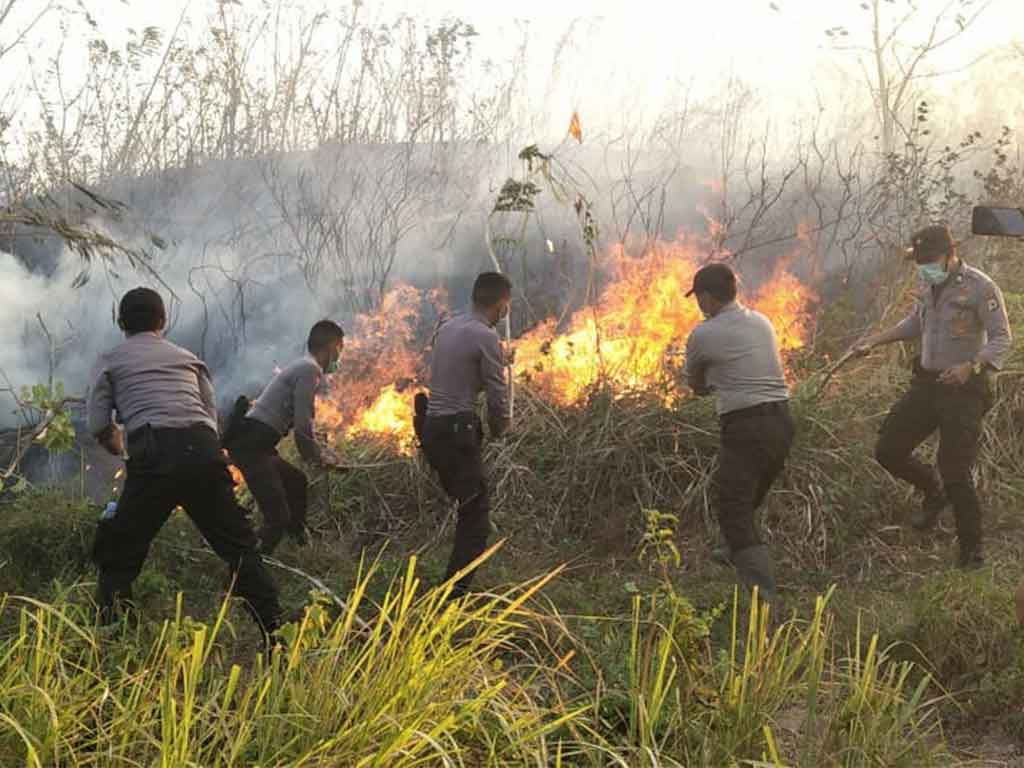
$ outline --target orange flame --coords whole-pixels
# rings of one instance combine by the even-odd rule
[[[621,249],[616,254],[617,279],[606,290],[596,306],[577,311],[565,332],[558,335],[551,321],[516,341],[517,371],[541,387],[546,396],[564,405],[574,402],[598,381],[608,382],[615,391],[643,389],[662,384],[670,402],[678,395],[665,362],[675,348],[681,348],[690,332],[703,320],[696,299],[686,297],[702,258],[696,243],[685,240],[672,243],[656,242],[644,257],[635,260],[625,256]],[[787,271],[783,262],[759,292],[745,302],[771,319],[783,352],[802,347],[806,341],[809,323],[807,305],[815,299],[813,292]]]
[[[702,318],[696,299],[686,297],[697,269],[706,259],[704,246],[695,240],[685,238],[675,242],[657,242],[640,258],[629,257],[620,245],[611,254],[615,275],[597,302],[578,311],[559,329],[556,320],[546,321],[514,342],[516,353],[515,375],[553,402],[564,405],[576,402],[600,381],[616,392],[645,389],[663,392],[668,403],[680,396],[669,361]],[[438,295],[427,296],[406,285],[387,293],[377,314],[357,317],[354,332],[343,353],[342,372],[331,382],[328,393],[317,401],[317,423],[331,445],[343,437],[367,436],[388,438],[405,454],[413,452],[412,398],[425,371],[422,351],[414,348],[421,311],[427,301],[439,309],[443,303]],[[782,352],[800,349],[807,341],[810,325],[809,305],[817,299],[812,290],[789,271],[785,259],[755,294],[740,295],[746,304],[766,315],[773,322]]]

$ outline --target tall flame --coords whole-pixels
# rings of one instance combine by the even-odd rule
[[[639,258],[628,257],[621,245],[612,250],[613,278],[595,303],[576,312],[559,328],[556,320],[547,321],[513,342],[516,349],[515,375],[551,401],[563,405],[574,403],[599,381],[618,391],[653,389],[665,393],[669,401],[679,396],[668,364],[702,318],[696,299],[686,297],[696,271],[706,258],[698,241],[684,239],[674,242],[656,242]],[[399,286],[385,296],[379,313],[358,317],[343,356],[342,371],[317,404],[318,428],[326,433],[329,442],[359,435],[393,439],[400,452],[413,451],[412,400],[417,384],[425,379],[423,352],[414,345],[422,335],[423,308],[433,306],[435,316],[443,307],[443,296],[424,294],[408,286]],[[772,320],[782,351],[800,349],[807,341],[810,324],[809,306],[817,299],[811,289],[790,272],[784,259],[756,293],[740,295],[743,301]]]

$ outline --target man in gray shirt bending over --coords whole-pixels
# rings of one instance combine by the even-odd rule
[[[238,419],[247,403],[241,398],[224,437],[224,446],[245,479],[264,519],[260,532],[261,552],[271,555],[287,530],[300,543],[305,541],[308,488],[307,475],[278,455],[277,444],[293,429],[299,454],[308,465],[326,467],[321,449],[314,438],[315,397],[323,375],[335,373],[344,341],[344,330],[333,321],[323,320],[316,323],[310,331],[307,343],[308,354],[290,364],[274,376],[245,417]]]
[[[281,620],[277,591],[256,550],[257,539],[244,512],[235,500],[233,483],[218,439],[213,387],[205,364],[191,353],[161,337],[167,319],[161,296],[148,288],[138,288],[127,292],[120,302],[118,322],[127,340],[100,357],[88,399],[87,416],[89,430],[112,455],[124,456],[124,439],[111,414],[116,411],[127,435],[127,477],[114,516],[100,520],[92,556],[99,568],[98,597],[102,621],[113,621],[116,603],[131,600],[131,585],[141,570],[151,543],[176,506],[181,505],[218,556],[228,564],[238,590],[265,633],[275,632]]]
[[[736,301],[736,276],[726,264],[713,263],[698,270],[688,296],[695,295],[706,320],[692,331],[687,342],[685,375],[690,388],[698,395],[716,394],[721,440],[719,467],[715,480],[719,523],[726,547],[716,553],[716,559],[732,562],[746,588],[757,585],[761,598],[771,602],[777,599],[774,564],[770,549],[762,542],[753,516],[788,459],[795,431],[788,405],[789,394],[784,378],[776,336],[768,319]]]
[[[473,562],[486,548],[490,530],[488,493],[482,463],[482,426],[476,410],[479,392],[486,392],[488,422],[492,437],[500,436],[508,427],[510,420],[508,393],[504,370],[510,360],[502,349],[500,339],[494,327],[508,313],[511,300],[511,283],[503,274],[490,272],[479,275],[473,287],[471,312],[454,316],[441,325],[436,335],[432,357],[430,395],[420,433],[423,450],[429,463],[437,472],[447,494],[459,501],[455,540],[445,576],[446,580]],[[468,589],[472,576],[470,571],[453,588],[453,597],[462,596]]]

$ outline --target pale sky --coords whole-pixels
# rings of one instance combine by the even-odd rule
[[[521,23],[528,23],[531,50],[529,78],[532,101],[542,100],[547,91],[555,48],[572,23],[577,22],[574,44],[564,61],[558,85],[545,108],[564,114],[579,108],[585,125],[614,124],[624,114],[658,110],[667,98],[690,81],[710,87],[729,72],[758,89],[763,99],[782,113],[798,103],[806,107],[816,91],[831,87],[831,61],[844,60],[833,51],[827,57],[826,27],[847,24],[853,36],[866,33],[869,15],[860,6],[861,0],[520,0],[510,3],[487,0],[365,0],[363,8],[368,17],[388,20],[403,12],[425,20],[454,16],[468,21],[478,29],[477,58],[506,59],[521,36]],[[172,31],[184,9],[199,25],[218,0],[165,1],[143,0],[85,0],[85,4],[100,21],[103,34],[113,42],[117,29],[154,25]],[[1024,0],[995,0],[986,15],[963,38],[943,51],[936,64],[953,68],[1024,33]],[[286,0],[296,14],[345,7],[337,0]],[[37,58],[56,43],[53,23],[32,48]],[[952,0],[915,0],[923,16],[933,15]],[[256,11],[267,0],[235,0]],[[22,13],[28,12],[43,0],[22,0]],[[908,0],[896,0],[889,8],[903,8]],[[70,40],[66,44],[71,52],[77,43]]]

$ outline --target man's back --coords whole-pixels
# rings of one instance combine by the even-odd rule
[[[508,410],[507,394],[500,340],[495,330],[476,314],[470,312],[453,316],[440,327],[435,338],[431,367],[430,398],[427,411],[430,416],[444,416],[475,410],[477,398],[481,390],[487,390],[488,412],[491,417],[506,418]]]
[[[205,364],[188,351],[153,333],[136,333],[108,352],[101,356],[89,405],[89,420],[95,434],[109,422],[110,409],[116,410],[128,433],[150,424],[153,428],[179,428],[197,425],[205,425],[216,431],[216,413],[212,386]]]
[[[718,412],[722,414],[765,403],[788,400],[789,394],[785,381],[776,336],[769,320],[762,314],[734,302],[693,330],[687,345],[687,368],[700,367],[704,369],[706,383],[716,392]]]

